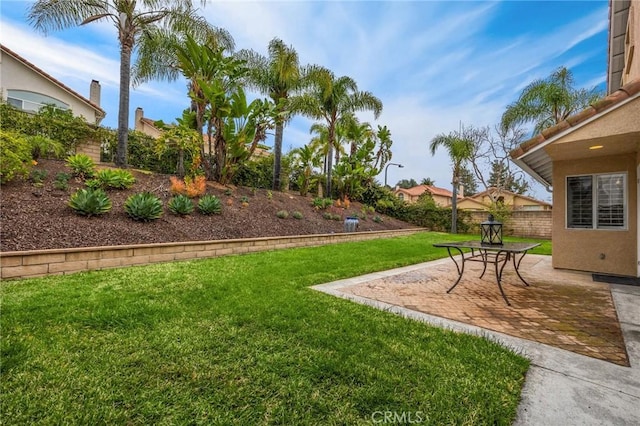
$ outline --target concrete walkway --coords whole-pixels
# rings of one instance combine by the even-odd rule
[[[490,338],[522,354],[531,360],[531,367],[527,375],[515,425],[640,425],[640,287],[617,285],[609,285],[626,345],[630,367],[625,367],[558,348],[414,310],[350,293],[348,288],[381,279],[392,282],[393,277],[443,265],[448,259],[434,261],[315,286],[316,290],[388,311],[437,326]]]

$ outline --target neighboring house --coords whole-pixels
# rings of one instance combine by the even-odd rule
[[[430,193],[436,204],[441,207],[450,207],[452,203],[453,195],[449,190],[428,185],[419,185],[407,189],[396,186],[394,193],[397,197],[409,203],[413,203],[417,202],[420,196],[426,192]],[[459,194],[457,198],[462,198]]]
[[[79,94],[5,46],[0,44],[0,85],[2,100],[15,107],[22,110],[35,113],[43,106],[52,104],[57,108],[64,110],[71,110],[75,116],[82,116],[89,124],[98,125],[107,113],[100,107],[100,83],[94,79],[91,83],[89,89],[90,95],[88,99]]]
[[[162,135],[163,129],[156,126],[156,121],[146,117],[144,117],[144,112],[142,108],[138,107],[135,112],[134,129],[156,139]],[[259,157],[267,157],[271,155],[270,151],[257,147],[254,152],[251,159],[255,159]],[[204,144],[204,150],[205,154],[209,154],[209,145],[206,141]],[[208,135],[203,134],[203,140],[208,141]]]
[[[474,195],[466,197],[458,201],[457,208],[462,210],[481,211],[488,211],[494,199],[498,202],[510,207],[515,211],[544,211],[552,209],[552,205],[543,201],[538,200],[528,196],[514,193],[506,190],[499,190],[496,188],[489,188],[489,189]]]
[[[155,121],[148,118],[144,117],[144,113],[143,108],[139,107],[135,109],[134,124],[134,129],[140,132],[156,139],[161,136],[164,131],[155,125]]]
[[[640,173],[640,55],[634,53],[640,39],[640,0],[609,2],[609,38],[608,95],[585,110],[544,131],[510,153],[513,160],[535,178],[548,187],[553,186],[553,267],[636,277],[640,277],[639,217],[640,187],[638,180]]]

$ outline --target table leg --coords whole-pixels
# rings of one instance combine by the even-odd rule
[[[507,305],[510,306],[510,303],[505,294],[502,287],[501,283],[501,279],[503,271],[511,256],[511,252],[505,252],[506,255],[501,267],[499,269],[499,257],[502,252],[503,251],[499,251],[496,255],[495,269],[496,273],[496,277],[500,292]]]
[[[461,259],[461,265],[459,266],[457,262],[451,253],[451,248],[447,246],[447,249],[449,256],[453,261],[455,265],[459,275],[458,278],[452,287],[447,290],[447,293],[451,292],[458,284],[460,281],[462,277],[464,271],[464,267],[465,259],[464,254],[460,248],[454,247],[460,253]]]
[[[516,255],[514,252],[513,258],[513,262],[514,268],[518,276],[523,283],[527,286],[529,286],[529,285],[520,274],[519,271],[519,267],[522,260],[526,254],[526,250],[520,257],[516,264]]]
[[[483,266],[484,264],[483,270],[479,278],[482,278],[484,275],[486,271],[488,260],[488,252],[489,251],[480,249],[479,251],[480,251],[483,261]]]

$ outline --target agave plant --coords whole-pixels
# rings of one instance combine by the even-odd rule
[[[156,196],[148,192],[133,194],[125,200],[124,208],[127,214],[133,219],[137,221],[147,222],[150,221],[155,220],[161,217],[163,213],[162,201]]]
[[[185,195],[178,195],[170,199],[168,207],[171,212],[177,215],[184,216],[189,214],[193,212],[194,208],[193,202],[190,198]]]
[[[222,205],[220,199],[213,195],[207,194],[200,198],[198,204],[198,208],[201,213],[205,215],[220,214],[222,210]]]
[[[67,157],[66,162],[67,166],[72,170],[72,174],[77,177],[84,179],[93,177],[95,173],[95,165],[92,159],[88,156],[84,154],[75,154]]]
[[[100,184],[100,186],[106,189],[112,188],[117,189],[128,189],[132,187],[135,182],[135,179],[130,171],[119,169],[104,169],[96,172],[95,178]]]
[[[107,212],[111,209],[112,205],[110,200],[102,189],[95,189],[88,188],[79,190],[71,196],[68,204],[77,214],[89,217],[103,214]]]

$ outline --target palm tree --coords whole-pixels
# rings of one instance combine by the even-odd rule
[[[466,161],[470,160],[473,154],[474,143],[471,139],[463,137],[461,133],[453,132],[447,135],[440,134],[433,138],[430,143],[429,148],[432,155],[434,155],[439,147],[444,147],[448,152],[449,156],[453,163],[453,177],[452,182],[453,186],[452,197],[452,220],[451,233],[457,233],[457,190],[460,180],[461,173],[463,166]]]
[[[282,146],[284,125],[292,117],[287,111],[287,100],[291,94],[301,89],[304,83],[297,53],[292,46],[286,46],[282,40],[275,38],[270,41],[268,48],[268,58],[253,51],[245,50],[238,52],[238,57],[247,61],[250,71],[248,77],[248,84],[271,98],[275,104],[277,113],[275,130],[273,178],[272,189],[281,191],[281,168]]]
[[[129,106],[131,67],[131,57],[142,34],[150,29],[164,24],[173,29],[192,28],[207,24],[204,18],[197,16],[191,0],[38,0],[30,8],[28,19],[35,28],[45,33],[50,30],[60,30],[99,21],[109,21],[116,27],[120,46],[120,77],[118,127],[118,141],[115,162],[118,167],[127,167],[127,151],[129,120]]]
[[[359,91],[356,83],[351,77],[343,76],[338,78],[329,70],[323,67],[314,66],[307,69],[305,74],[312,84],[308,92],[291,99],[289,107],[292,112],[297,112],[315,119],[322,119],[327,123],[328,136],[328,142],[326,196],[331,197],[331,183],[333,163],[333,150],[335,145],[337,124],[343,116],[358,111],[373,111],[375,119],[382,112],[382,101],[369,92]]]
[[[140,47],[138,57],[133,69],[134,84],[154,79],[169,81],[175,81],[181,74],[187,81],[187,86],[191,100],[191,109],[195,115],[194,129],[202,136],[206,113],[209,103],[203,93],[201,82],[210,82],[216,78],[227,83],[221,90],[230,91],[232,83],[227,75],[235,67],[240,67],[240,61],[230,56],[224,57],[224,51],[233,49],[234,43],[233,39],[226,31],[213,27],[208,26],[195,31],[171,32],[160,29],[150,31],[146,34]],[[205,153],[204,140],[201,146],[201,158],[208,178],[212,177],[211,155],[213,154],[213,137],[207,128],[208,151]]]
[[[560,67],[544,80],[537,80],[528,85],[522,92],[517,101],[508,106],[501,119],[501,128],[508,129],[515,125],[531,122],[535,123],[533,133],[536,134],[547,128],[559,123],[571,115],[587,107],[602,96],[595,87],[589,90],[583,89],[576,89],[572,86],[574,82],[572,72],[564,67]]]

